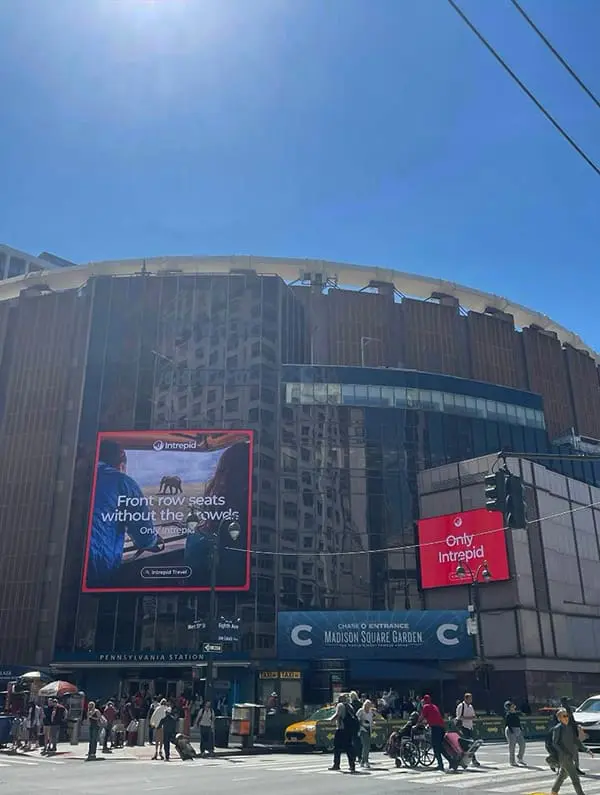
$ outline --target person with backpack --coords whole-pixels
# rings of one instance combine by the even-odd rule
[[[558,771],[551,790],[551,795],[557,795],[567,776],[571,779],[576,795],[584,795],[577,766],[578,752],[588,752],[593,759],[594,753],[585,746],[573,732],[569,722],[569,711],[562,706],[557,712],[558,723],[552,731],[550,742],[554,754],[554,758],[558,764]]]
[[[473,738],[474,722],[476,718],[476,713],[473,706],[473,698],[471,693],[465,693],[462,701],[458,703],[456,711],[456,726],[460,733],[467,739],[472,740]],[[472,760],[473,766],[480,767],[480,764],[473,753]]]
[[[526,744],[521,725],[520,716],[515,704],[507,700],[504,704],[505,716],[504,714],[505,735],[509,748],[509,761],[511,766],[524,765],[524,756]],[[518,755],[515,760],[515,751],[518,746]]]
[[[355,739],[359,732],[359,723],[355,713],[351,705],[347,694],[340,694],[335,714],[331,720],[336,722],[336,729],[334,737],[334,749],[333,764],[330,770],[339,772],[342,752],[347,755],[350,771],[353,775],[356,772],[355,765],[356,758],[354,745]]]

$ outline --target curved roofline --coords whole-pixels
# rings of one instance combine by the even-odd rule
[[[25,288],[44,284],[57,291],[79,288],[92,276],[122,276],[138,274],[145,268],[149,275],[177,270],[185,274],[200,273],[226,274],[233,269],[248,269],[264,275],[278,275],[287,282],[300,281],[307,272],[321,275],[324,281],[334,278],[340,285],[361,286],[373,281],[390,282],[401,293],[413,298],[428,299],[434,291],[455,297],[461,306],[482,313],[489,306],[513,316],[516,326],[521,328],[532,324],[557,335],[561,342],[587,352],[600,364],[600,355],[576,334],[545,315],[513,302],[506,298],[437,278],[407,273],[391,269],[365,265],[357,265],[311,259],[265,257],[241,255],[221,256],[173,256],[93,262],[80,266],[34,273],[0,282],[0,301],[15,298]]]

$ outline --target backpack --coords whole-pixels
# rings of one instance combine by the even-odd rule
[[[554,744],[553,737],[555,726],[546,734],[544,741],[545,747],[548,754],[552,759],[556,759],[557,755],[557,750]]]
[[[355,712],[353,708],[350,704],[346,703],[345,705],[345,712],[343,720],[344,730],[351,734],[358,734],[360,728],[358,719]]]

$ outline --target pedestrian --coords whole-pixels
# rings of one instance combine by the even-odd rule
[[[171,743],[174,742],[175,736],[177,732],[177,720],[173,712],[171,707],[167,707],[163,718],[162,718],[158,727],[162,733],[165,761],[170,761],[170,751]]]
[[[557,795],[567,776],[571,779],[576,795],[584,795],[580,780],[577,762],[579,751],[588,752],[593,759],[594,753],[579,740],[578,734],[574,734],[569,721],[570,717],[568,709],[561,707],[557,712],[558,723],[552,731],[552,745],[556,752],[559,768],[551,790],[551,795]]]
[[[573,711],[568,697],[562,697],[560,701],[561,703],[561,707],[567,711],[568,717],[568,725],[574,736],[578,741],[579,737],[579,727],[575,719]],[[575,764],[577,771],[580,776],[586,776],[585,772],[581,770],[579,762],[579,755],[577,751],[575,753]],[[557,717],[558,719],[558,712]]]
[[[465,693],[462,701],[458,703],[456,710],[456,722],[461,734],[468,740],[473,740],[474,724],[476,717],[476,713],[473,704],[473,700],[472,693]],[[473,753],[472,760],[472,765],[479,768],[480,764]]]
[[[374,714],[371,700],[365,699],[363,706],[357,711],[357,718],[359,722],[359,735],[361,742],[361,747],[360,766],[366,768],[370,768],[369,757],[371,746],[371,737]]]
[[[357,691],[351,691],[349,696],[350,700],[350,705],[355,715],[358,716],[358,712],[362,709],[363,703],[359,698]],[[355,759],[360,759],[362,754],[362,746],[359,729],[358,728],[354,738],[354,749]]]
[[[51,744],[51,718],[53,709],[54,699],[50,697],[43,709],[43,725],[44,745],[41,754],[45,755],[50,752]]]
[[[430,695],[424,695],[422,699],[421,713],[420,714],[423,720],[429,725],[431,732],[431,738],[432,746],[437,763],[437,770],[444,771],[443,757],[448,758],[443,749],[443,742],[445,731],[445,725],[443,717],[439,708],[433,703]]]
[[[215,714],[211,701],[205,701],[197,716],[195,725],[200,728],[200,752],[201,756],[214,756],[214,742]]]
[[[150,704],[147,716],[149,728],[149,741],[150,745],[154,745],[154,728],[151,723],[151,719],[154,712],[160,703],[160,697],[158,698],[153,698]]]
[[[50,743],[47,752],[48,754],[57,752],[57,745],[59,741],[61,727],[65,724],[67,716],[67,710],[57,699],[53,699],[52,710],[50,714],[50,735],[49,739]]]
[[[106,721],[104,739],[102,753],[111,753],[112,751],[113,743],[112,734],[117,716],[117,712],[112,701],[109,700],[104,708],[103,715]],[[108,744],[110,740],[111,748],[109,749]]]
[[[103,717],[100,711],[96,706],[95,701],[90,701],[88,705],[87,717],[89,724],[89,743],[86,761],[95,761],[99,735],[101,729],[103,725]]]
[[[511,766],[524,765],[524,756],[526,745],[524,735],[522,730],[520,716],[515,704],[510,701],[506,701],[504,705],[505,714],[504,718],[505,730],[505,735],[509,748],[509,761]],[[515,751],[518,746],[518,755],[515,760]]]
[[[37,746],[39,741],[39,735],[43,725],[43,715],[41,707],[31,700],[28,704],[25,719],[25,725],[27,729],[27,743],[24,750],[28,751],[31,750],[32,746]]]
[[[334,749],[333,764],[330,770],[339,772],[342,752],[347,755],[350,771],[353,775],[355,772],[355,760],[354,739],[358,732],[358,720],[349,702],[349,698],[348,694],[339,694],[336,711],[331,720],[336,722],[336,729],[334,737]]]
[[[156,760],[160,755],[160,759],[163,759],[163,739],[162,730],[160,727],[161,722],[165,715],[168,705],[166,699],[163,698],[158,706],[154,711],[150,720],[150,726],[154,729],[155,751],[153,758],[151,759]]]

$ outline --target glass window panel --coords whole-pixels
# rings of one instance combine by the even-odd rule
[[[381,387],[377,386],[367,386],[368,394],[368,401],[370,404],[373,403],[379,405],[381,402]]]
[[[471,415],[477,415],[477,403],[475,398],[469,396],[465,396],[465,405],[467,412]]]
[[[337,404],[341,402],[341,384],[331,384],[331,383],[327,385],[328,402]]]
[[[422,407],[427,409],[431,407],[432,403],[432,394],[430,390],[419,390],[419,402]]]
[[[536,423],[536,410],[530,408],[526,408],[525,411],[526,418],[529,425],[535,425]]]
[[[406,388],[402,387],[394,387],[394,395],[395,405],[401,407],[405,407],[407,403],[407,392]]]
[[[315,402],[319,404],[323,404],[327,402],[327,384],[314,384],[314,398]]]
[[[452,410],[454,407],[454,400],[455,396],[450,393],[443,393],[444,410]]]
[[[455,409],[461,412],[465,412],[465,396],[461,395],[454,395],[454,401]]]
[[[538,428],[543,429],[545,428],[545,420],[543,412],[539,411],[536,411],[536,423]]]
[[[486,400],[481,398],[477,398],[476,401],[477,409],[477,413],[479,417],[486,418],[487,416],[487,411]]]
[[[304,383],[300,385],[300,402],[304,404],[310,404],[314,403],[314,385],[309,383]]]
[[[300,402],[300,383],[287,383],[286,386],[286,403],[296,403]]]
[[[363,404],[367,401],[368,395],[367,386],[361,385],[355,385],[355,398],[357,403]]]
[[[432,407],[437,411],[443,411],[443,393],[436,391],[432,391],[431,393]]]
[[[497,406],[496,410],[497,418],[502,421],[507,421],[507,405],[498,401],[496,405]]]
[[[507,415],[509,419],[509,421],[515,424],[517,420],[517,407],[511,404],[506,404]]]
[[[389,406],[394,406],[394,387],[381,387],[381,396],[382,404]]]
[[[496,401],[486,400],[487,410],[487,414],[490,419],[497,419],[497,405]]]
[[[410,389],[410,388],[406,390],[407,394],[407,405],[417,407],[419,402],[419,390],[415,389]]]
[[[525,411],[524,407],[518,406],[514,408],[516,408],[517,420],[518,424],[522,425],[526,425],[527,423]]]
[[[355,394],[354,385],[344,384],[341,386],[342,402],[347,404],[351,404],[355,402]]]

